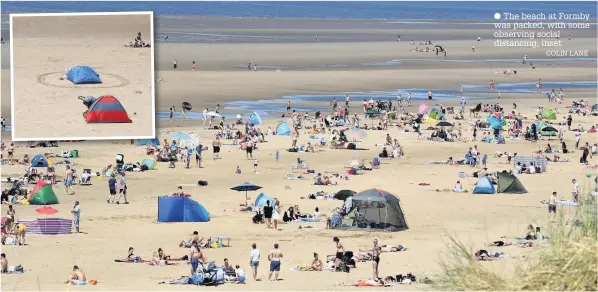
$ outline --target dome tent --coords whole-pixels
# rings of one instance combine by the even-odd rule
[[[290,136],[291,134],[291,130],[287,122],[280,122],[276,128],[276,134],[282,136]]]
[[[77,66],[70,68],[66,75],[67,79],[75,84],[95,84],[102,83],[98,73],[92,68],[88,66]]]
[[[491,180],[486,176],[482,176],[476,184],[473,191],[473,194],[495,194],[495,188]]]
[[[132,121],[129,117],[126,111],[120,102],[113,96],[102,96],[97,98],[94,102],[84,114],[85,120],[89,123],[131,123]]]
[[[261,117],[257,112],[254,112],[250,114],[249,123],[251,125],[262,125],[263,123],[263,121]]]
[[[46,158],[43,154],[37,154],[31,161],[31,166],[34,167],[49,167],[49,164]]]
[[[544,108],[541,113],[541,115],[542,119],[547,120],[556,120],[556,114],[553,110],[553,109],[548,108]]]
[[[400,205],[400,200],[395,196],[383,190],[377,189],[369,189],[356,194],[352,198],[352,207],[348,214],[344,216],[342,224],[335,228],[344,229],[365,229],[373,231],[399,231],[408,229],[408,227],[404,214]]]
[[[517,177],[507,171],[503,171],[497,174],[497,193],[523,194],[528,192]]]
[[[267,195],[263,193],[262,193],[258,195],[255,201],[254,206],[260,208],[258,207],[263,207],[267,205],[267,201],[271,202],[270,203],[270,207],[274,205],[274,200],[270,197]]]
[[[158,222],[208,222],[210,219],[209,213],[205,207],[197,202],[187,197],[181,196],[158,196]]]
[[[58,204],[59,202],[57,197],[53,190],[51,185],[40,179],[30,194],[28,198],[29,204],[34,205],[45,205]]]

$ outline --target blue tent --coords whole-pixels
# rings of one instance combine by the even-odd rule
[[[255,203],[255,207],[262,207],[266,206],[266,202],[269,201],[270,201],[270,205],[273,206],[274,202],[274,200],[267,195],[263,193],[261,193],[261,194],[257,196]]]
[[[176,133],[171,133],[170,136],[171,137],[175,139],[179,139],[184,140],[192,139],[190,135],[182,132],[174,132]]]
[[[502,129],[503,127],[502,123],[498,118],[494,117],[487,117],[486,120],[489,124],[492,129]]]
[[[67,79],[76,84],[93,84],[102,83],[99,76],[95,71],[95,70],[88,66],[75,66],[70,69],[67,74]]]
[[[491,180],[486,176],[480,178],[478,182],[476,184],[473,191],[474,194],[495,194],[495,188]]]
[[[250,116],[249,124],[252,125],[262,125],[263,123],[263,121],[261,117],[257,112],[253,112]]]
[[[208,211],[199,203],[187,197],[181,196],[158,196],[158,222],[208,222],[210,218]]]
[[[283,122],[277,125],[276,130],[277,135],[286,136],[290,136],[291,134],[291,130],[286,122]]]
[[[137,146],[141,146],[152,145],[150,146],[155,147],[161,144],[159,140],[154,138],[155,139],[139,139],[137,142]]]
[[[49,165],[47,161],[47,160],[43,154],[37,154],[31,161],[31,165],[34,167],[48,167]]]

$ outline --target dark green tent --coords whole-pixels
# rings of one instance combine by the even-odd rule
[[[523,194],[528,192],[517,177],[510,173],[506,171],[501,171],[503,172],[498,173],[497,178],[498,176],[497,183],[497,193]]]

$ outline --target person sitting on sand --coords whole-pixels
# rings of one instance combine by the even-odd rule
[[[236,281],[239,283],[245,283],[246,277],[245,271],[238,265],[235,266],[235,271]]]
[[[460,181],[457,181],[454,187],[453,191],[458,193],[463,192],[463,188]]]
[[[126,256],[127,261],[134,262],[141,262],[142,260],[143,259],[139,256],[136,256],[134,253],[134,249],[133,247],[129,247],[128,252],[127,258]]]
[[[203,242],[204,238],[199,238],[198,231],[194,231],[192,236],[187,240],[183,240],[179,245],[179,247],[181,247],[190,248],[193,244],[197,243],[201,246]]]
[[[166,255],[162,249],[160,247],[158,250],[158,256],[160,260],[170,260],[171,258],[171,256],[170,255]]]
[[[487,244],[487,246],[495,246],[499,247],[506,246],[510,246],[514,244],[511,242],[506,242],[502,241],[498,240],[500,241],[495,241],[491,243]]]
[[[323,269],[323,264],[319,257],[317,253],[315,253],[313,254],[314,258],[315,259],[313,259],[309,269],[307,270],[314,271],[322,271]]]
[[[527,231],[524,237],[527,240],[535,240],[536,238],[536,234],[532,224],[528,225]]]
[[[73,267],[73,271],[70,275],[69,278],[65,283],[65,284],[78,285],[86,285],[87,281],[86,276],[83,270],[81,269],[76,265]]]

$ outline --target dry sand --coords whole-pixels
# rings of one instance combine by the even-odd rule
[[[151,137],[154,133],[154,125],[152,63],[152,48],[128,48],[123,46],[134,39],[139,31],[148,43],[151,32],[151,16],[147,15],[94,16],[71,16],[15,17],[13,25],[14,73],[14,139],[29,139],[38,140],[49,137],[88,137],[96,139],[104,137]],[[113,95],[117,97],[133,121],[128,124],[87,124],[81,116],[86,109],[76,96],[91,96]],[[104,83],[95,85],[75,85],[67,80],[58,80],[67,69],[79,65],[89,65],[97,71]]]
[[[585,189],[584,173],[595,172],[577,163],[580,153],[562,155],[573,162],[549,164],[547,173],[519,176],[529,194],[483,196],[470,194],[476,179],[458,177],[459,172],[472,173],[475,169],[463,166],[429,165],[430,161],[442,161],[450,157],[462,157],[473,144],[490,157],[488,167],[492,172],[511,168],[504,159],[491,158],[495,151],[515,152],[528,156],[550,141],[535,143],[515,141],[502,145],[480,143],[441,143],[417,140],[415,135],[394,129],[387,131],[369,131],[367,139],[358,145],[371,150],[365,151],[326,150],[320,153],[289,153],[285,151],[292,144],[289,137],[269,136],[255,153],[259,160],[259,174],[252,173],[252,162],[245,159],[245,153],[233,146],[223,146],[222,159],[211,160],[211,143],[215,132],[203,129],[198,121],[159,121],[157,133],[160,139],[168,138],[169,131],[196,132],[210,149],[204,156],[204,168],[184,169],[180,162],[174,170],[160,162],[155,170],[144,173],[127,173],[130,205],[110,205],[106,203],[108,191],[106,179],[93,178],[93,186],[75,186],[76,195],[67,197],[61,184],[53,187],[62,203],[53,206],[61,212],[56,216],[70,218],[70,209],[76,199],[82,204],[81,230],[88,233],[58,237],[29,235],[27,247],[7,246],[3,248],[11,264],[24,264],[26,274],[2,276],[2,290],[65,290],[64,280],[75,263],[86,270],[89,279],[99,280],[99,290],[188,290],[196,287],[161,285],[156,283],[188,274],[189,266],[153,267],[143,264],[116,264],[112,259],[124,257],[129,246],[134,247],[139,255],[148,258],[161,246],[168,254],[181,257],[190,251],[176,246],[195,229],[203,236],[225,235],[232,238],[230,248],[204,250],[206,257],[221,264],[225,257],[233,264],[239,264],[249,273],[249,254],[252,242],[257,244],[263,254],[258,274],[262,281],[239,286],[228,284],[213,289],[258,291],[273,290],[356,290],[345,285],[371,277],[371,263],[361,263],[349,273],[293,272],[289,268],[310,263],[313,251],[323,256],[335,253],[332,237],[338,235],[348,251],[371,245],[375,237],[384,243],[405,245],[408,251],[381,255],[380,274],[385,276],[411,272],[420,278],[436,273],[448,236],[455,236],[473,250],[484,248],[484,243],[505,236],[521,236],[528,224],[534,224],[550,230],[546,207],[539,203],[556,190],[562,199],[570,199],[571,179],[577,178]],[[387,50],[397,43],[382,43],[342,45],[323,43],[293,46],[277,44],[211,44],[160,44],[157,49],[158,75],[164,81],[157,84],[157,105],[161,111],[184,100],[192,101],[194,108],[214,107],[217,102],[275,98],[288,94],[380,90],[400,88],[456,88],[460,83],[488,84],[490,79],[502,82],[589,80],[596,80],[595,61],[588,64],[566,63],[540,66],[536,69],[522,69],[518,63],[506,64],[500,68],[520,68],[517,76],[499,76],[489,64],[438,64],[436,69],[420,61],[404,67],[352,70],[343,69],[248,72],[230,67],[247,63],[293,65],[315,60],[328,63],[381,61],[402,58],[409,53],[406,45],[395,54]],[[312,213],[316,207],[328,215],[343,202],[300,199],[317,190],[332,192],[344,189],[364,190],[373,187],[387,190],[399,196],[410,230],[396,233],[378,233],[326,230],[323,222],[282,224],[280,231],[266,230],[264,226],[251,224],[252,214],[234,211],[244,200],[245,195],[229,189],[246,181],[259,185],[264,189],[249,194],[251,202],[261,191],[280,200],[284,209],[297,204],[303,213]],[[316,172],[344,172],[349,160],[362,158],[368,160],[378,155],[386,133],[398,138],[408,154],[407,158],[383,161],[381,168],[329,187],[313,186],[313,180],[284,180],[285,175],[291,173],[291,164],[299,157],[306,160]],[[81,157],[74,160],[78,169],[90,168],[95,172],[114,162],[116,153],[124,153],[126,161],[140,161],[147,157],[144,148],[130,145],[129,141],[111,142],[91,142],[61,143],[59,148],[33,149],[17,148],[15,156],[21,159],[25,152],[31,156],[46,151],[79,150]],[[194,184],[199,180],[208,180],[208,187],[182,187],[208,209],[212,218],[208,223],[157,224],[157,196],[174,193],[179,184]],[[505,108],[514,101],[523,114],[532,117],[536,106],[557,107],[559,120],[567,110],[563,105],[548,104],[542,94],[503,94]],[[510,275],[533,249],[506,247],[489,250],[505,251],[509,258],[483,264],[492,270]],[[265,254],[278,242],[284,255],[280,283],[266,282],[268,266]],[[511,52],[476,44],[479,53],[476,57],[518,58],[530,52],[524,50]],[[569,100],[588,99],[597,95],[595,90],[565,89]],[[18,219],[38,217],[32,206],[16,205]],[[471,46],[470,40],[450,45],[455,54],[466,55]],[[452,188],[458,179],[470,193],[435,192],[436,189]],[[23,173],[23,167],[2,165],[3,177]],[[395,286],[388,290],[422,290],[430,287],[419,284]],[[595,117],[575,117],[575,124],[580,123],[587,127],[597,122]],[[574,144],[574,132],[565,132],[564,137],[570,149]],[[595,134],[583,134],[581,143],[597,141]],[[566,218],[572,214],[573,208],[563,206],[558,210]],[[179,73],[170,69],[173,57],[179,60]],[[276,126],[278,119],[268,119],[262,129]],[[471,137],[471,127],[464,121],[464,136]],[[191,72],[190,62],[198,61],[199,71]],[[281,151],[280,163],[274,160],[275,151]],[[308,135],[302,133],[299,143],[306,143]],[[579,39],[580,46],[595,40]],[[233,174],[237,166],[241,167],[243,174]],[[59,165],[57,172],[61,176],[65,169]],[[299,226],[311,226],[315,228],[299,230]]]

